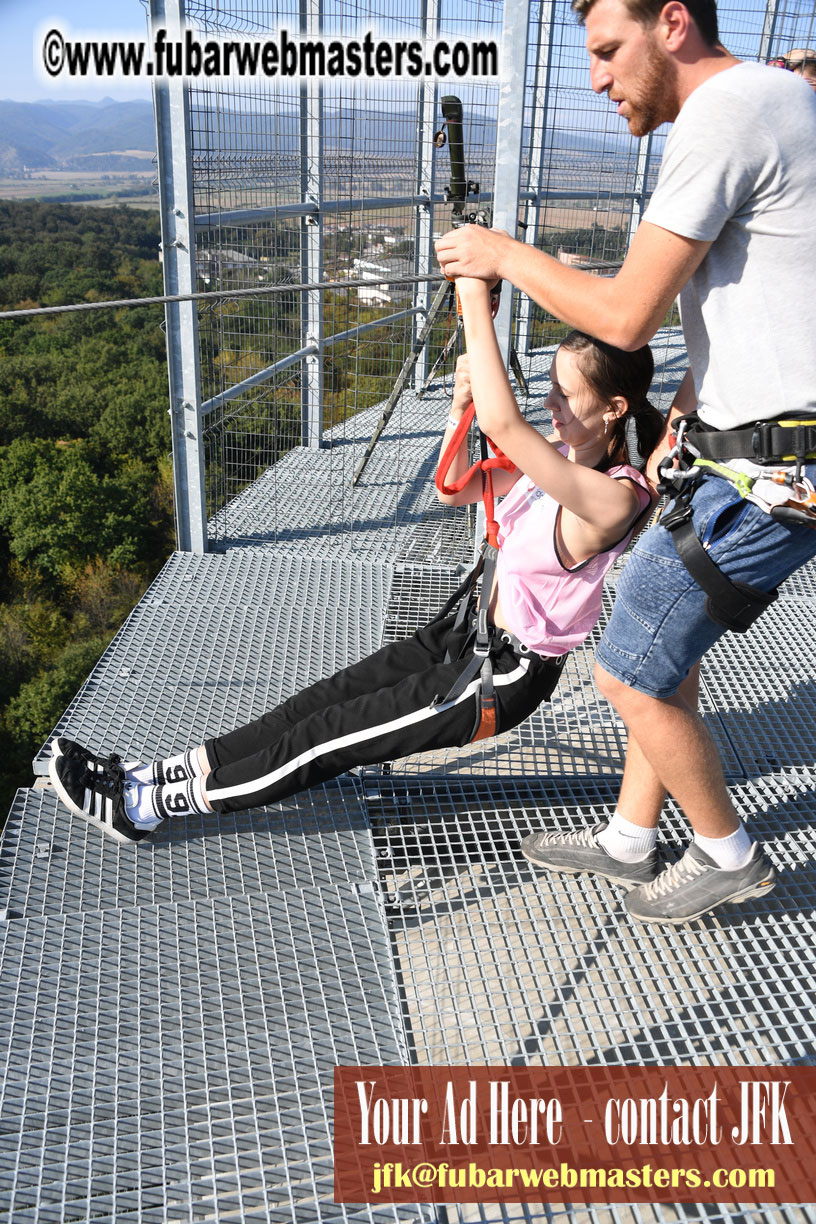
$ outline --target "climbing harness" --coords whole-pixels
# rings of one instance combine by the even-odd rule
[[[465,440],[475,416],[475,405],[471,403],[459,422],[440,461],[435,480],[437,489],[444,495],[460,492],[478,471],[481,475],[486,524],[486,533],[478,563],[437,616],[439,620],[460,603],[453,631],[461,628],[470,612],[473,592],[480,575],[482,582],[476,607],[475,632],[472,657],[446,696],[435,701],[434,706],[444,705],[456,700],[475,678],[479,676],[478,711],[472,742],[497,734],[497,711],[491,654],[502,640],[514,643],[513,635],[495,630],[489,623],[489,608],[499,550],[498,532],[499,526],[495,518],[493,473],[496,468],[514,472],[515,464],[504,455],[492,441],[479,431],[480,457],[461,477],[447,485],[446,479],[451,466]],[[488,442],[495,453],[491,456],[488,451]],[[528,652],[525,646],[519,653]]]
[[[713,560],[694,529],[692,499],[698,480],[707,472],[729,481],[744,500],[752,502],[775,519],[816,528],[816,487],[801,471],[804,461],[816,459],[816,419],[782,418],[759,422],[749,427],[719,431],[707,429],[695,413],[677,419],[676,443],[659,467],[659,491],[674,496],[660,523],[671,533],[679,558],[706,595],[706,612],[712,621],[735,632],[745,632],[778,595],[778,589],[766,592],[746,583],[730,580]],[[779,464],[794,464],[793,472]]]

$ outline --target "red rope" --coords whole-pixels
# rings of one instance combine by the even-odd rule
[[[494,499],[492,477],[493,470],[498,468],[508,471],[515,471],[516,465],[503,454],[490,438],[486,439],[496,454],[485,459],[478,460],[460,478],[448,485],[446,479],[449,470],[461,446],[464,442],[475,415],[475,405],[471,402],[458,424],[445,451],[440,460],[435,479],[436,488],[442,495],[450,495],[461,491],[478,470],[482,476],[482,494],[485,511],[488,544],[498,549],[498,524],[494,517]]]

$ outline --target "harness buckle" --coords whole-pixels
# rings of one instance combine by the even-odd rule
[[[777,420],[760,421],[755,424],[752,437],[752,444],[755,459],[760,463],[771,463],[800,461],[811,457],[816,449],[816,422],[809,419],[788,421],[783,418]]]
[[[780,462],[782,458],[781,454],[775,454],[772,442],[772,429],[775,422],[769,421],[760,421],[755,424],[752,439],[752,445],[755,459],[761,463]]]
[[[693,516],[693,507],[690,499],[686,497],[677,497],[663,513],[659,523],[671,533],[690,521]]]

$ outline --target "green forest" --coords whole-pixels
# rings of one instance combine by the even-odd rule
[[[161,307],[122,308],[0,322],[0,741],[0,824],[17,787],[32,784],[31,760],[123,620],[174,546],[166,360]],[[84,208],[50,203],[2,202],[0,206],[0,304],[7,309],[159,295],[162,291],[158,214],[141,210]]]

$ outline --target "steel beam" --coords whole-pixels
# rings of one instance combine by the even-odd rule
[[[317,287],[304,291],[301,298],[301,328],[302,346],[308,355],[304,357],[301,390],[301,436],[303,445],[313,448],[320,448],[323,428],[323,362],[322,358],[323,312],[322,291],[318,288],[323,278],[322,234],[323,174],[323,87],[317,79],[309,78],[300,86],[300,123],[301,195],[304,202],[316,207],[315,214],[301,219],[301,272],[303,282]],[[300,29],[302,37],[316,39],[322,37],[322,0],[300,0]]]
[[[180,551],[207,552],[205,465],[202,424],[198,316],[195,302],[167,302],[165,309],[166,322],[177,544]],[[177,77],[153,78],[164,286],[166,294],[188,294],[196,291],[194,212],[190,126],[189,90],[184,80]],[[170,39],[181,39],[185,15],[184,0],[150,0],[149,19],[151,34],[161,28],[167,29]]]

